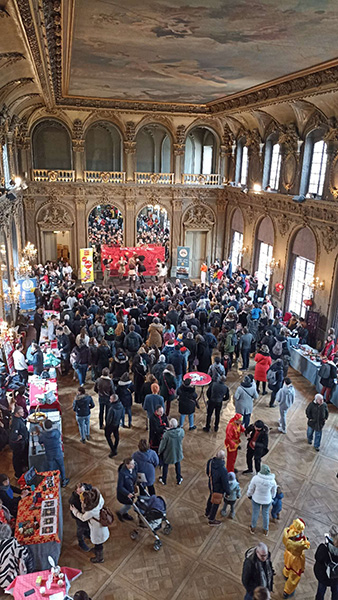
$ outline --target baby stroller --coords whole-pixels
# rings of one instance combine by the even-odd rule
[[[163,498],[159,496],[149,496],[149,495],[141,484],[139,484],[140,494],[133,503],[133,507],[138,516],[139,523],[139,527],[149,529],[153,535],[155,539],[153,547],[155,551],[159,551],[162,545],[162,542],[157,533],[162,527],[164,522],[163,533],[168,535],[172,532],[172,527],[166,516],[166,504]],[[139,535],[139,529],[134,529],[130,534],[131,540],[136,540]]]

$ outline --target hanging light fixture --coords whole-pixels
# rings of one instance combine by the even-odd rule
[[[6,296],[9,303],[10,304],[12,304],[17,305],[19,301],[20,297],[20,286],[14,283],[12,287],[7,290]]]
[[[37,252],[37,250],[34,245],[30,242],[28,242],[25,247],[23,251],[23,257],[29,261],[29,262],[36,258]]]
[[[28,277],[31,275],[32,269],[28,259],[23,257],[20,262],[17,268],[17,272],[19,277]]]

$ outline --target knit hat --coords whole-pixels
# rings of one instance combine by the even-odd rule
[[[261,420],[257,420],[254,424],[257,429],[263,429],[264,425],[264,422]]]
[[[236,476],[234,472],[228,472],[228,480],[230,481],[234,481],[236,480]]]
[[[250,377],[247,375],[246,375],[243,380],[243,383],[249,385],[251,385],[252,381]]]
[[[183,380],[183,384],[186,386],[190,386],[191,383],[191,379],[189,378],[187,378]]]
[[[165,355],[161,354],[159,358],[159,361],[157,362],[164,363],[166,359]]]
[[[261,465],[260,474],[264,475],[268,475],[272,472],[271,471],[268,465],[264,464]]]

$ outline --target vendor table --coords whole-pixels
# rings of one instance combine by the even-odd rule
[[[23,498],[19,501],[15,531],[14,536],[21,545],[29,546],[34,558],[36,570],[42,570],[51,568],[48,561],[48,556],[52,556],[57,565],[61,551],[61,545],[63,529],[62,503],[61,499],[60,476],[59,471],[48,471],[40,473],[44,478],[30,495]],[[52,519],[56,518],[56,529],[54,533],[48,533],[40,534],[41,521],[43,517],[41,507],[42,500],[51,503],[56,498],[56,507],[55,511],[51,510],[52,514],[47,517]],[[34,524],[34,519],[40,526],[30,535],[26,535],[20,531],[23,527],[29,527]],[[46,483],[48,477],[54,477],[54,483],[53,487],[47,487]],[[34,505],[33,496],[37,498],[40,493],[41,495],[39,499]]]
[[[293,337],[289,336],[287,339],[287,343],[289,347],[296,346],[298,346],[299,342],[299,337]]]
[[[59,598],[63,598],[65,594],[67,594],[70,588],[70,583],[82,574],[81,570],[65,567],[61,567],[61,571],[64,575],[64,583],[61,587],[56,583],[52,583],[50,589],[45,589],[44,595],[41,595],[41,587],[46,588],[46,582],[50,572],[49,570],[45,570],[18,576],[14,580],[6,589],[5,592],[13,595],[15,600],[22,600],[25,598],[24,593],[30,590],[34,590],[34,595],[32,592],[32,600],[45,600],[55,594],[64,594]],[[36,579],[40,576],[41,578],[41,586],[36,583]]]
[[[187,372],[183,377],[183,380],[191,379],[192,386],[193,385],[201,388],[200,394],[198,400],[202,399],[206,405],[205,387],[209,385],[211,381],[211,376],[205,373],[197,371]]]
[[[309,356],[305,355],[300,348],[290,347],[290,351],[291,357],[290,366],[303,375],[311,384],[315,386],[317,392],[321,392],[322,388],[320,381],[319,370],[321,365],[321,361],[315,360],[311,360]],[[336,385],[332,391],[330,401],[338,408],[338,386]],[[302,348],[306,350],[313,350],[309,345],[302,345]]]
[[[57,410],[61,413],[61,406],[59,400],[58,393],[58,389],[56,379],[32,378],[29,383],[29,398],[30,412],[36,408],[37,406],[41,407],[42,412],[45,408]],[[56,401],[51,404],[44,404],[42,396],[49,391],[52,391],[56,397]]]
[[[37,471],[41,472],[45,471],[48,467],[46,459],[45,449],[40,444],[38,440],[38,435],[32,436],[32,432],[36,429],[37,425],[28,422],[29,440],[29,448],[28,459],[29,467],[34,467]],[[59,411],[51,409],[47,404],[41,409],[47,416],[47,418],[53,422],[53,429],[58,429],[62,435],[61,415],[60,415]]]

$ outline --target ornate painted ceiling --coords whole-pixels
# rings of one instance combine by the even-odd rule
[[[125,100],[195,103],[206,103],[247,89],[334,58],[337,54],[338,8],[337,0],[210,0],[203,3],[198,0],[189,0],[184,3],[179,0],[74,0],[72,27],[68,29],[70,42],[68,75],[64,82],[66,95]]]

